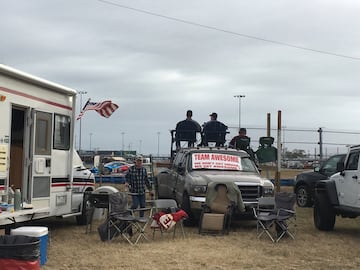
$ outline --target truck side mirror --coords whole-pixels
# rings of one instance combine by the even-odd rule
[[[185,172],[185,168],[182,163],[180,163],[177,169],[177,172],[180,174],[184,174]]]

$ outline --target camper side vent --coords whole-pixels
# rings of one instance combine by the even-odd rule
[[[33,186],[33,198],[37,198],[50,197],[50,177],[34,177]]]

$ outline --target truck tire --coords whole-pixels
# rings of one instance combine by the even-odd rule
[[[298,206],[301,207],[309,207],[313,204],[311,195],[309,187],[305,185],[300,185],[296,190],[296,201]]]
[[[89,216],[90,212],[91,209],[89,208],[91,207],[90,204],[89,199],[88,201],[91,192],[85,192],[83,197],[83,201],[82,214],[78,216],[76,216],[76,219],[77,225],[88,225],[90,222]]]
[[[188,214],[188,218],[184,220],[183,224],[186,226],[190,226],[194,225],[195,222],[194,217],[191,211],[190,204],[190,199],[188,194],[184,192],[182,200],[181,209],[182,209]]]
[[[153,187],[155,192],[154,193],[155,199],[160,199],[159,193],[158,182],[156,175],[153,179],[152,184],[153,182]]]
[[[330,203],[329,199],[325,193],[318,193],[315,199],[313,215],[314,223],[317,229],[324,231],[330,231],[334,229],[334,228],[336,217],[334,210]]]

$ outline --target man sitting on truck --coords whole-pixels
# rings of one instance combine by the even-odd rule
[[[201,127],[199,123],[192,119],[192,114],[193,114],[191,110],[186,111],[186,119],[177,123],[175,131],[176,131],[175,138],[176,144],[176,148],[179,149],[180,147],[180,142],[183,141],[187,141],[188,143],[188,147],[193,147],[195,142],[196,142],[196,134],[197,132],[201,132]]]
[[[224,146],[226,139],[225,140],[226,132],[228,128],[226,125],[221,122],[217,120],[217,113],[214,112],[208,116],[210,116],[210,121],[206,122],[203,126],[203,139],[201,145],[206,146],[208,146],[208,142],[215,142],[215,147]]]
[[[250,146],[250,137],[247,136],[247,132],[246,128],[240,128],[239,131],[239,135],[233,137],[229,144],[229,148],[233,148],[238,150],[242,150],[248,153],[253,161],[255,161],[255,155],[253,151]]]
[[[250,146],[250,139],[247,135],[247,131],[246,128],[240,128],[239,131],[239,135],[233,137],[229,144],[229,147],[235,149],[247,151],[247,150]]]

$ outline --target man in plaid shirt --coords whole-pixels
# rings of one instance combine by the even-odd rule
[[[136,209],[140,204],[140,208],[145,208],[146,204],[145,186],[149,191],[152,196],[152,187],[147,175],[147,170],[142,165],[142,156],[137,156],[135,161],[135,165],[129,168],[127,173],[125,176],[125,186],[129,188],[129,192],[132,193],[132,204],[131,209]],[[140,217],[144,217],[144,211],[140,211]]]

